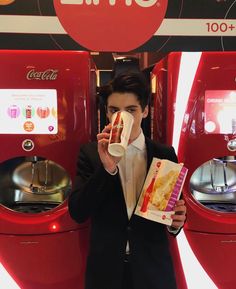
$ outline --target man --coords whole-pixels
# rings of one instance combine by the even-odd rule
[[[86,145],[81,148],[78,165],[78,189],[73,192],[69,199],[69,211],[73,219],[80,223],[91,219],[90,249],[87,261],[86,280],[85,289],[176,289],[174,270],[168,244],[167,233],[177,233],[184,224],[185,220],[186,208],[182,199],[176,202],[172,225],[169,229],[165,225],[148,220],[133,214],[143,184],[149,167],[153,157],[171,160],[177,162],[177,158],[173,148],[155,143],[144,136],[141,127],[142,119],[148,116],[148,101],[149,91],[143,75],[139,73],[127,73],[118,75],[101,93],[106,105],[107,116],[110,122],[113,113],[120,110],[125,110],[133,115],[134,121],[127,151],[122,158],[113,157],[108,152],[108,143],[111,124],[107,125],[97,136],[97,142]]]

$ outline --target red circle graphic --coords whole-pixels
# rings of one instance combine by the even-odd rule
[[[168,4],[168,0],[54,0],[54,5],[56,13],[64,29],[76,42],[90,50],[97,51],[111,51],[123,52],[132,50],[143,44],[153,36],[161,24],[164,18]]]

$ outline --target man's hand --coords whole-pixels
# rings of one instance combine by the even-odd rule
[[[185,201],[182,199],[177,201],[175,206],[174,208],[175,214],[172,215],[172,219],[173,221],[171,227],[177,229],[182,228],[186,219],[186,210]]]
[[[98,152],[102,163],[104,167],[108,172],[113,173],[116,171],[116,167],[118,162],[119,162],[120,158],[114,157],[109,154],[108,150],[108,146],[111,128],[111,124],[110,124],[106,126],[105,127],[102,131],[102,132],[97,135],[98,147]]]

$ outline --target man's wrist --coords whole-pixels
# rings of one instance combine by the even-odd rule
[[[168,229],[169,233],[177,234],[181,229],[183,227],[177,228],[171,226],[167,226],[167,231]]]
[[[111,169],[109,169],[105,168],[106,171],[111,175],[116,175],[118,171],[118,169],[116,165],[115,168]]]

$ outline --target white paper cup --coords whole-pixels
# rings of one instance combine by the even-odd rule
[[[133,115],[125,111],[118,111],[112,115],[112,121],[111,119],[112,127],[109,140],[108,151],[111,155],[117,157],[121,157],[124,155],[125,151],[127,148],[132,128],[134,120]]]

